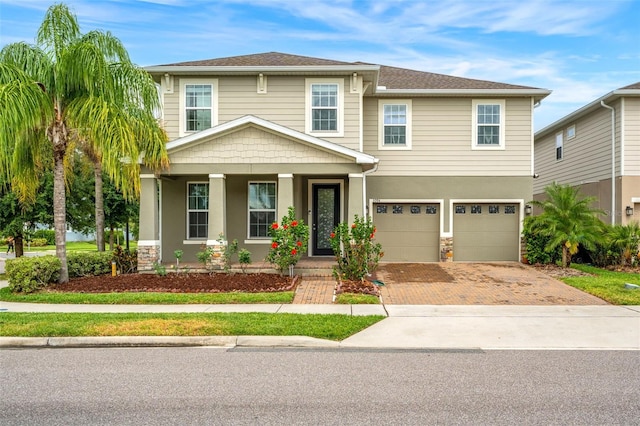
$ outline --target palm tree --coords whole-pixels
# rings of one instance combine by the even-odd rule
[[[638,253],[640,242],[640,225],[637,221],[633,221],[625,225],[616,224],[610,229],[609,236],[610,242],[612,246],[619,251],[622,265],[632,265],[634,258]]]
[[[108,32],[94,31],[81,35],[76,16],[63,4],[55,4],[49,8],[38,31],[35,46],[20,42],[5,46],[0,53],[0,163],[6,178],[25,204],[32,201],[40,172],[53,165],[54,189],[53,208],[56,237],[56,254],[61,260],[60,282],[68,281],[65,241],[65,164],[74,150],[81,144],[90,144],[99,157],[101,165],[126,196],[133,197],[139,192],[139,161],[153,168],[167,165],[168,159],[164,145],[166,137],[153,114],[159,107],[159,99],[156,87],[151,77],[131,62],[121,42]]]
[[[539,224],[542,234],[550,237],[547,249],[551,250],[561,245],[562,250],[562,267],[569,267],[572,255],[576,253],[580,244],[589,249],[593,248],[595,243],[603,236],[603,223],[595,216],[602,212],[589,206],[596,199],[592,197],[579,198],[579,190],[568,185],[561,185],[554,182],[545,188],[546,199],[542,201],[532,201],[531,203],[542,208],[542,214],[534,218]]]

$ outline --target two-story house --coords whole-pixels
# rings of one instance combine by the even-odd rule
[[[534,180],[534,198],[540,200],[544,198],[544,188],[553,182],[579,187],[581,195],[595,197],[595,207],[605,212],[600,218],[610,224],[626,224],[632,220],[640,221],[640,82],[614,90],[535,133],[535,171],[540,177]]]
[[[202,246],[220,247],[220,233],[252,251],[254,260],[265,257],[270,246],[269,228],[294,206],[298,216],[311,226],[308,257],[332,255],[328,236],[339,222],[370,215],[377,229],[376,237],[383,247],[385,261],[459,261],[520,260],[520,231],[527,201],[532,198],[533,160],[533,107],[551,92],[542,89],[449,76],[361,62],[344,62],[271,52],[259,54],[147,67],[148,71],[161,87],[163,124],[169,137],[170,168],[157,175],[142,172],[139,255],[140,270],[149,269],[155,260],[172,261],[174,249],[184,250],[184,259],[194,261]]]

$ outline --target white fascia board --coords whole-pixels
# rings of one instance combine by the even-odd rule
[[[464,96],[468,95],[475,96],[526,96],[545,97],[553,92],[545,89],[383,89],[379,86],[376,90],[375,94],[382,95],[386,94],[393,95],[412,95],[448,96]]]
[[[150,73],[189,74],[210,74],[231,73],[235,74],[246,73],[298,73],[321,72],[379,72],[380,65],[365,65],[355,64],[353,65],[325,65],[295,66],[192,66],[154,66],[144,67],[144,70]]]
[[[349,157],[353,158],[357,164],[376,164],[379,160],[373,156],[338,145],[322,139],[311,136],[252,115],[247,115],[214,127],[192,134],[186,136],[167,143],[166,148],[168,152],[175,151],[185,147],[195,141],[220,134],[241,126],[249,124],[253,124],[294,139],[302,140],[312,146]]]

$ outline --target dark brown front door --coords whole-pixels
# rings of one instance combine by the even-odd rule
[[[312,255],[333,255],[330,242],[330,235],[339,223],[340,219],[340,184],[313,184],[312,188],[313,194],[313,211],[312,234],[313,243],[312,250]]]

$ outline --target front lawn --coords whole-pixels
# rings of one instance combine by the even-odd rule
[[[340,341],[382,320],[384,316],[354,316],[334,314],[279,314],[257,313],[196,313],[161,314],[141,313],[113,314],[85,313],[0,313],[0,336],[29,337],[121,336],[239,336],[250,335],[273,336],[305,336]]]
[[[615,272],[580,264],[573,264],[572,267],[576,269],[594,275],[592,276],[568,277],[559,278],[565,283],[602,299],[610,303],[618,305],[640,305],[640,289],[625,289],[625,283],[640,285],[640,273]]]

